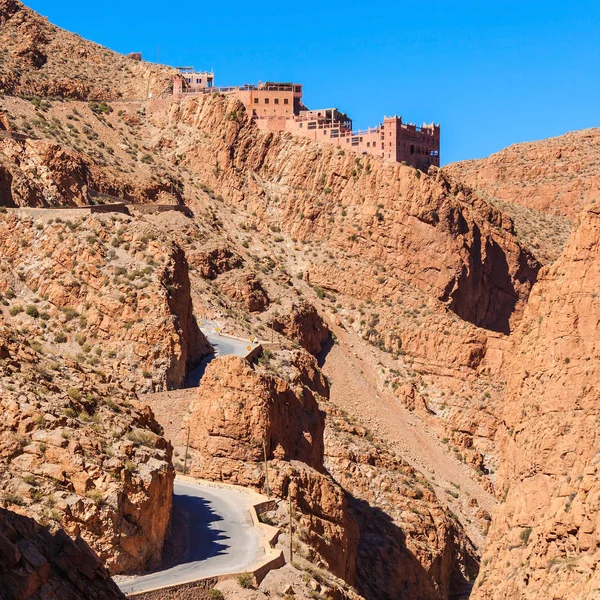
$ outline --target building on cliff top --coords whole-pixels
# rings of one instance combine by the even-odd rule
[[[194,93],[212,89],[214,82],[214,72],[210,72],[206,71],[202,72],[196,72],[193,67],[177,67],[181,74],[180,76],[175,79],[174,88],[174,95],[178,90],[178,93],[183,93],[183,91]],[[180,85],[179,89],[177,90],[178,85]]]
[[[176,97],[191,93],[221,93],[234,95],[252,116],[260,129],[274,131],[287,131],[295,135],[323,142],[360,153],[376,156],[388,161],[405,163],[425,171],[432,165],[440,167],[440,126],[433,123],[420,126],[404,122],[401,116],[386,117],[378,126],[361,131],[353,131],[351,118],[336,108],[310,110],[302,103],[302,85],[293,83],[271,82],[229,87],[213,87],[214,73],[197,73],[191,68],[180,68],[181,75],[175,78],[173,92]]]

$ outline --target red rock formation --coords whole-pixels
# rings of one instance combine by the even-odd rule
[[[210,250],[197,253],[190,259],[190,263],[194,266],[198,268],[203,278],[210,279],[215,279],[219,275],[238,267],[242,266],[242,261],[239,257],[235,256],[229,248],[223,247],[218,247]]]
[[[161,430],[150,411],[114,383],[109,383],[101,376],[71,361],[45,357],[34,350],[2,323],[0,327],[0,410],[3,417],[0,427],[0,484],[4,504],[56,528],[58,523],[70,535],[83,537],[113,573],[149,568],[159,563],[170,518],[174,472],[171,462],[171,447],[161,435]]]
[[[228,356],[210,363],[201,382],[196,399],[191,405],[188,423],[191,429],[190,444],[199,451],[206,463],[195,466],[199,473],[215,478],[224,473],[231,475],[239,461],[261,462],[263,456],[263,441],[268,457],[276,456],[281,459],[301,461],[318,470],[322,468],[324,419],[313,393],[307,388],[294,389],[282,379],[266,374],[258,374],[243,358]]]
[[[0,91],[12,95],[25,94],[52,97],[65,97],[83,100],[142,99],[172,90],[172,78],[176,71],[168,67],[133,61],[56,27],[17,0],[0,0],[0,45],[5,51],[4,61],[0,68]]]
[[[516,144],[486,158],[461,162],[443,167],[446,171],[486,196],[573,219],[589,202],[595,199],[600,191],[600,176],[595,165],[600,151],[600,129],[588,129],[541,141]]]
[[[290,310],[286,310],[284,314],[279,315],[272,321],[271,325],[274,330],[296,341],[311,354],[316,355],[320,353],[323,343],[328,340],[331,334],[330,330],[320,317],[314,306],[304,302],[302,304],[293,304]]]
[[[31,519],[0,508],[0,597],[7,600],[91,600],[101,598],[107,600],[120,599],[124,597],[96,556],[80,536],[73,540],[60,529],[54,534]]]
[[[598,522],[600,517],[597,442],[599,436],[600,376],[600,304],[597,298],[598,273],[600,268],[600,212],[594,206],[581,214],[581,224],[572,236],[562,257],[551,267],[543,270],[539,281],[533,289],[521,326],[514,336],[506,367],[507,385],[503,416],[506,427],[501,466],[496,485],[500,504],[494,516],[483,559],[483,565],[473,597],[484,599],[519,598],[528,599],[597,598],[600,584],[597,567],[600,561]]]
[[[93,345],[96,358],[87,357],[93,364],[116,370],[123,380],[137,381],[158,389],[180,387],[188,370],[210,351],[210,346],[200,331],[193,315],[187,261],[181,248],[139,221],[111,219],[110,215],[93,217],[71,213],[68,220],[65,212],[44,213],[39,221],[13,214],[0,218],[0,253],[11,266],[0,277],[0,291],[18,296],[13,300],[14,317],[7,310],[6,318],[17,322],[28,321],[31,335],[40,335],[45,345],[52,345],[57,353],[89,354]],[[28,304],[34,304],[42,318],[29,319],[23,311]],[[123,260],[117,258],[115,249],[123,245]]]
[[[262,312],[269,306],[269,298],[261,283],[254,273],[244,273],[230,272],[220,278],[218,284],[220,289],[228,296],[241,304],[248,312]]]
[[[177,145],[175,152],[215,190],[247,207],[248,211],[257,214],[250,224],[266,235],[269,227],[277,227],[295,239],[306,241],[327,240],[327,247],[343,252],[345,258],[329,267],[329,287],[343,293],[348,290],[359,269],[371,270],[374,264],[384,267],[389,276],[379,285],[378,296],[385,297],[401,282],[406,282],[447,303],[461,317],[485,328],[508,332],[511,319],[521,312],[539,265],[515,240],[512,234],[512,223],[465,187],[450,182],[440,170],[428,176],[402,165],[386,163],[375,158],[360,157],[327,146],[277,133],[260,133],[233,98],[199,97],[172,104],[167,115],[162,104],[154,106],[153,122],[163,128],[165,138],[177,126],[191,133],[173,140]],[[325,265],[316,263],[308,268],[310,278]],[[236,122],[226,117],[235,110],[240,116]],[[274,205],[269,199],[276,193],[278,200]],[[343,218],[351,210],[351,218]]]

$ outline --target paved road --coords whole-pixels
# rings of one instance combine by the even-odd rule
[[[201,330],[216,351],[212,354],[203,359],[202,363],[187,376],[185,387],[189,388],[198,386],[208,364],[213,360],[219,356],[232,355],[243,357],[247,356],[249,352],[248,347],[257,345],[248,341],[240,340],[223,336],[215,331],[216,327],[201,327]]]
[[[250,514],[251,498],[242,492],[232,489],[220,488],[176,480],[174,491],[173,519],[182,519],[176,527],[178,536],[183,535],[184,553],[177,566],[119,582],[120,589],[126,594],[164,587],[205,577],[244,570],[256,562],[265,554],[259,532],[254,528]]]

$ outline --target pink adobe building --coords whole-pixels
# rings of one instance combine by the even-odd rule
[[[270,82],[231,87],[213,87],[212,83],[202,84],[207,81],[206,73],[195,73],[187,70],[174,81],[174,95],[179,96],[189,93],[207,93],[218,92],[233,95],[241,101],[261,130],[288,131],[295,135],[323,142],[364,154],[373,155],[392,162],[402,162],[427,172],[430,165],[440,166],[440,126],[433,123],[420,126],[403,122],[402,117],[384,117],[384,121],[376,127],[361,131],[353,131],[351,119],[336,108],[309,110],[302,102],[302,84]]]

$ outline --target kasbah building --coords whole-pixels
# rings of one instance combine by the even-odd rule
[[[270,82],[231,87],[214,87],[214,72],[197,72],[191,67],[179,67],[180,75],[174,79],[173,94],[177,96],[198,93],[220,93],[233,95],[243,103],[248,113],[252,115],[258,127],[263,130],[281,131],[323,142],[364,154],[377,156],[387,161],[405,163],[426,172],[431,165],[440,166],[440,126],[433,123],[419,126],[403,122],[401,116],[386,117],[377,127],[362,131],[352,131],[352,119],[335,108],[310,110],[302,103],[302,84]]]

